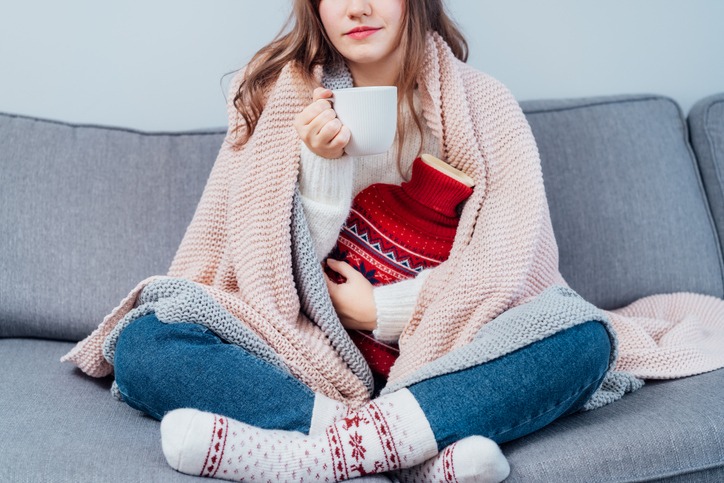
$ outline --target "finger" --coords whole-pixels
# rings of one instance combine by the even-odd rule
[[[356,276],[361,275],[359,272],[346,262],[340,261],[333,259],[328,259],[328,263],[335,272],[339,273],[348,279]]]
[[[333,287],[337,285],[331,280],[327,274],[324,274],[325,280],[327,287],[327,288],[330,293],[331,294],[333,290]]]
[[[328,99],[333,97],[333,95],[332,91],[323,87],[317,87],[313,92],[313,100],[316,101],[322,99]]]
[[[336,119],[336,115],[335,111],[330,108],[323,111],[310,122],[308,123],[307,127],[311,135],[319,137],[321,132],[325,127],[329,123]]]
[[[320,142],[324,144],[329,144],[337,135],[343,126],[339,119],[335,118],[325,124],[320,130],[317,134]]]
[[[347,146],[351,138],[351,132],[348,127],[342,125],[341,129],[340,129],[336,135],[329,143],[331,148],[338,149],[342,149]]]
[[[327,285],[328,292],[333,306],[337,309],[340,299],[340,286],[333,281],[328,279]]]
[[[313,102],[309,105],[298,115],[297,120],[301,125],[307,125],[317,117],[318,115],[327,110],[332,110],[330,102],[328,100],[320,99]]]
[[[335,270],[332,264],[335,262],[337,262],[337,260],[332,258],[327,258],[325,261],[326,264],[329,269],[336,273],[338,273],[337,270]]]
[[[327,283],[328,290],[330,290],[334,287],[335,289],[338,284],[333,280],[331,278],[326,272],[323,268],[322,272],[325,279],[326,285]],[[331,267],[327,267],[330,268],[331,271]]]

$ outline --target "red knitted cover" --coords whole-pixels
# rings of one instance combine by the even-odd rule
[[[418,157],[413,163],[411,180],[400,185],[374,184],[363,190],[354,198],[351,210],[330,257],[338,260],[345,261],[361,273],[374,285],[383,285],[414,277],[424,269],[438,265],[447,259],[451,249],[459,219],[456,207],[472,194],[472,189],[424,163]],[[367,331],[349,331],[351,337],[375,373],[387,378],[390,369],[399,354],[398,345],[380,343]],[[340,284],[345,280],[327,268],[328,275]]]

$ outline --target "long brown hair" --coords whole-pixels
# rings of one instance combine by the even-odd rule
[[[266,100],[265,92],[275,82],[284,66],[290,62],[296,62],[308,83],[313,87],[313,68],[318,65],[327,65],[344,60],[334,47],[327,35],[319,15],[320,0],[294,0],[293,9],[283,29],[272,42],[256,53],[247,67],[244,78],[234,98],[234,105],[244,120],[244,132],[239,141],[240,145],[245,144],[254,132]],[[465,62],[468,55],[468,45],[462,33],[446,12],[443,0],[407,0],[404,15],[400,44],[405,61],[401,67],[396,84],[398,88],[398,148],[400,153],[404,140],[404,127],[399,124],[402,118],[399,114],[402,100],[407,104],[418,130],[422,133],[421,121],[413,109],[413,94],[418,73],[423,67],[427,32],[431,30],[440,34],[457,58]]]

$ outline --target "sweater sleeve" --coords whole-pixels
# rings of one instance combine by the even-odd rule
[[[411,318],[417,301],[417,297],[423,284],[434,268],[421,271],[415,278],[409,279],[386,285],[376,286],[373,291],[377,312],[377,328],[372,332],[375,338],[383,342],[397,342],[404,328]]]
[[[324,260],[336,243],[341,228],[348,215],[351,204],[353,188],[353,158],[345,155],[337,159],[328,159],[315,155],[302,141],[301,146],[301,161],[299,183],[302,204],[315,246],[315,251],[320,262]]]

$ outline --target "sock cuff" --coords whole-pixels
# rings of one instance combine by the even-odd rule
[[[415,448],[410,448],[418,460],[423,461],[433,457],[439,453],[437,441],[426,416],[413,394],[406,388],[391,393],[380,397],[372,401],[384,411],[389,411],[393,416],[389,424],[398,435],[400,431],[407,434],[410,440],[419,442],[420,446]]]
[[[309,431],[309,435],[322,434],[324,430],[346,414],[348,408],[342,403],[332,399],[320,393],[315,393],[315,397]]]

